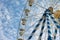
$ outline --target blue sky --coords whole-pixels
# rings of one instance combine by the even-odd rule
[[[26,24],[26,32],[24,36],[24,39],[26,40],[30,34],[29,34],[29,31],[31,33],[35,26],[38,23],[39,18],[41,18],[41,16],[40,15],[42,15],[44,13],[45,9],[42,8],[41,7],[37,6],[34,3],[32,7],[29,7],[28,4],[26,4],[27,1],[26,0],[0,0],[0,40],[16,40],[17,39],[17,31],[18,31],[18,27],[22,27],[22,25],[19,25],[20,21],[21,21],[21,16],[24,17],[24,8],[30,9],[32,11],[29,13],[29,16],[31,16],[31,17],[28,18],[27,20],[28,20]],[[43,7],[47,8],[52,5],[48,5],[51,4],[51,2],[47,0],[46,1],[43,0],[43,1],[42,0],[38,0],[38,1],[35,0],[35,3],[37,2],[37,3],[41,3],[39,5],[41,4]],[[36,40],[38,37],[37,36],[35,38],[34,37],[31,40]],[[39,34],[39,31],[40,29],[38,29],[38,31],[36,32],[36,34],[38,33]],[[31,15],[36,15],[36,16],[34,16],[32,17]],[[55,3],[55,1],[53,1],[52,3]],[[25,36],[26,34],[28,34],[28,36]],[[55,9],[59,9],[60,6],[58,8]],[[58,6],[60,3],[58,3]],[[45,3],[47,2],[48,4]],[[29,30],[27,29],[30,28]],[[32,26],[34,24],[34,26]],[[47,34],[47,33],[44,33]],[[55,6],[57,6],[55,5]],[[43,37],[45,37],[43,36]],[[35,38],[37,38],[35,39]],[[57,2],[57,1],[56,1]],[[37,15],[36,14],[37,14]],[[39,15],[38,14],[39,14]],[[22,16],[23,15],[23,16]],[[35,23],[35,24],[34,23]],[[31,28],[30,27],[31,27]],[[46,30],[46,29],[45,29]],[[51,29],[52,30],[52,29]],[[27,30],[28,30],[28,31]],[[26,39],[25,38],[26,38]]]

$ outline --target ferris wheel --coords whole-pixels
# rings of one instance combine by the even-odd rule
[[[59,40],[60,38],[60,0],[0,0],[0,40]]]
[[[57,40],[57,34],[59,33],[60,36],[60,12],[59,14],[60,10],[60,7],[59,9],[60,5],[60,0],[26,0],[26,3],[24,7],[23,13],[22,13],[19,25],[18,30],[17,39],[20,40]],[[59,11],[59,12],[58,13],[58,11]],[[57,16],[57,14],[58,14],[58,15]]]

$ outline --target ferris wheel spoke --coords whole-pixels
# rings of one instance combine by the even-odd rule
[[[40,19],[35,21],[35,23],[28,28],[27,30],[29,30],[29,29],[33,27],[31,26],[34,26],[36,22],[39,22],[37,21],[41,22],[43,19],[43,14]],[[26,30],[25,33],[27,32]],[[35,16],[35,15],[34,14],[34,16]]]
[[[52,6],[56,8],[53,9],[56,9],[58,7],[56,6],[59,2],[60,0],[58,0],[55,4],[55,6]]]
[[[46,9],[46,8],[40,5],[38,4],[40,3],[34,3],[41,8]]]
[[[41,31],[39,36],[38,40],[41,40],[42,34],[43,36],[43,31],[45,24],[46,20],[44,19],[43,19]]]
[[[38,20],[26,30],[25,33],[31,28],[35,25],[36,22],[38,22]]]
[[[37,2],[35,3],[34,4],[34,5],[39,6],[41,8],[46,9],[46,8],[38,4],[41,4]]]
[[[35,22],[32,26],[27,29],[28,30],[33,27],[36,23],[37,22],[41,22],[43,19],[43,17],[41,18]],[[26,30],[25,33],[27,32]]]
[[[54,34],[55,32],[54,36],[54,40],[56,39],[57,32],[57,28],[55,26],[55,29]],[[58,22],[55,21],[53,19],[55,18],[51,17],[52,21],[53,20],[54,24]]]
[[[46,4],[49,3],[45,0]]]
[[[29,18],[34,17],[35,15],[35,17],[44,13],[38,13],[40,14],[36,14],[29,16],[28,17]],[[26,18],[27,18],[27,17],[26,17]]]
[[[56,21],[52,15],[49,15],[51,19],[52,19],[54,23],[57,27],[59,30],[60,26],[57,21]]]
[[[36,31],[40,24],[43,18],[41,18],[38,23],[35,27],[35,28],[32,32],[30,36],[29,35],[28,40],[30,40]]]

